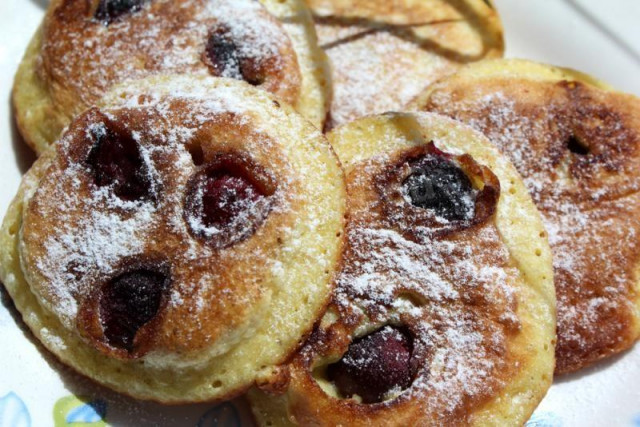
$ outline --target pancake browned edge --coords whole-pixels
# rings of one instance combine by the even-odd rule
[[[238,395],[294,352],[325,310],[331,290],[331,274],[340,257],[345,206],[344,179],[338,160],[321,132],[290,108],[266,92],[236,80],[199,76],[159,76],[116,86],[101,103],[78,116],[57,143],[28,171],[0,229],[0,277],[33,334],[61,361],[94,380],[117,391],[139,398],[168,403],[220,400]]]
[[[471,125],[485,134],[512,160],[522,176],[544,218],[553,254],[558,306],[557,373],[571,372],[631,347],[640,335],[640,287],[638,275],[640,262],[640,99],[616,92],[607,85],[579,72],[521,60],[507,60],[475,64],[461,70],[459,74],[438,82],[416,100],[414,108],[444,114]]]
[[[278,382],[260,383],[249,394],[258,424],[265,426],[307,425],[332,426],[523,425],[550,387],[554,371],[555,306],[550,249],[540,216],[513,165],[479,133],[446,117],[429,114],[390,113],[382,116],[365,118],[335,129],[328,137],[342,161],[347,177],[347,212],[346,245],[332,300],[326,315],[299,352],[279,370]]]
[[[324,52],[319,48],[310,12],[303,0],[260,0],[261,5],[251,0],[206,0],[119,2],[133,7],[133,11],[100,12],[103,2],[82,0],[52,0],[42,25],[31,41],[15,76],[13,100],[18,129],[26,141],[39,155],[57,138],[73,117],[98,101],[111,86],[124,81],[159,74],[206,74],[243,79],[276,94],[319,128],[324,125],[330,96],[328,64]]]
[[[333,95],[327,130],[366,115],[400,110],[431,83],[457,69],[463,64],[487,58],[501,57],[504,49],[501,21],[490,1],[471,0],[306,0],[313,13],[320,45],[326,52],[331,62]]]

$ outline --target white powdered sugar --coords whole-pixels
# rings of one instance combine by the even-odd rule
[[[204,240],[219,232],[203,225],[193,216],[185,215],[185,194],[188,182],[198,168],[186,147],[202,129],[223,120],[240,128],[252,129],[242,149],[266,168],[272,166],[265,159],[281,149],[269,136],[281,115],[266,113],[258,120],[254,117],[255,111],[263,111],[265,103],[272,106],[269,96],[256,93],[251,99],[243,95],[244,86],[219,82],[214,92],[210,89],[214,79],[195,79],[188,77],[177,77],[161,85],[151,81],[122,85],[105,102],[114,102],[119,108],[106,108],[101,112],[107,119],[125,127],[137,145],[152,195],[147,200],[127,201],[116,195],[111,185],[99,186],[95,184],[92,166],[85,161],[70,160],[81,146],[92,146],[96,137],[106,136],[103,121],[91,122],[83,129],[73,127],[59,143],[59,158],[50,173],[56,177],[43,180],[32,198],[37,199],[38,225],[47,229],[42,242],[42,256],[32,256],[29,247],[27,254],[45,285],[40,291],[48,306],[63,322],[67,328],[74,329],[80,303],[96,291],[97,286],[120,272],[127,261],[159,257],[171,263],[173,273],[178,275],[186,282],[174,284],[168,297],[170,307],[184,307],[191,312],[207,310],[210,304],[212,286],[218,286],[220,272],[213,268],[209,276],[191,272],[191,264],[196,266],[216,257],[214,248],[203,243],[197,231],[204,231]],[[291,202],[304,195],[290,194],[290,187],[296,178],[290,172],[273,170],[278,179],[275,193],[269,196],[272,207],[264,215],[288,215],[291,211]],[[232,232],[247,236],[254,230],[243,230],[243,223],[266,198],[262,198],[235,206],[240,213],[232,222]],[[244,262],[254,256],[268,272],[272,259],[258,250],[248,254],[236,254],[237,262]],[[244,294],[227,294],[229,298],[247,305],[260,302]],[[190,105],[187,111],[175,107],[185,102]],[[287,239],[289,231],[283,227],[280,237]],[[265,272],[256,272],[257,281]],[[309,221],[323,221],[313,216]],[[218,300],[219,306],[224,306],[224,301]]]
[[[498,82],[487,81],[455,92],[436,87],[428,102],[427,109],[446,114],[468,124],[487,135],[514,163],[542,214],[552,248],[558,303],[558,351],[587,358],[605,346],[617,346],[623,323],[616,316],[628,317],[634,311],[632,294],[639,243],[640,181],[634,175],[639,163],[633,149],[639,145],[640,137],[624,118],[614,94],[607,95],[580,85],[570,86],[560,84],[526,81],[521,89],[514,80],[500,87]],[[572,137],[589,148],[580,153],[570,146]]]
[[[404,40],[392,34],[383,31],[367,34],[363,28],[363,38],[339,44],[340,39],[349,40],[353,32],[337,27],[320,25],[318,28],[321,45],[326,48],[332,67],[334,86],[333,100],[331,107],[331,117],[333,125],[343,124],[356,118],[400,109],[420,93],[431,82],[451,71],[452,67],[445,60],[429,54],[422,50],[418,44]],[[426,64],[415,60],[421,57]]]
[[[243,79],[242,75],[237,73],[241,68],[241,64],[236,61],[248,58],[259,63],[271,59],[276,62],[270,66],[281,67],[279,48],[287,43],[287,36],[282,30],[270,20],[264,18],[264,8],[256,1],[243,1],[215,0],[207,1],[204,9],[197,17],[197,21],[205,21],[211,17],[227,31],[226,35],[236,49],[237,56],[232,59],[233,63],[225,64],[221,77]]]
[[[90,199],[80,200],[75,192],[56,192],[60,196],[56,201],[56,210],[60,220],[43,243],[47,256],[40,259],[37,265],[40,270],[45,273],[55,291],[57,303],[53,307],[54,311],[70,325],[77,313],[76,296],[87,292],[84,287],[88,284],[80,278],[89,274],[110,274],[119,261],[129,256],[139,254],[144,248],[143,232],[148,227],[156,210],[152,203],[146,202],[135,203],[122,201],[106,188],[90,193]],[[60,178],[61,183],[72,182],[71,188],[76,186],[80,171],[78,166],[67,170]],[[81,213],[85,217],[79,221],[64,221],[69,218]],[[122,216],[122,210],[128,214]]]
[[[336,303],[367,315],[371,322],[408,322],[416,335],[414,344],[427,349],[427,360],[408,392],[419,394],[424,412],[444,414],[458,409],[469,399],[478,398],[500,386],[495,374],[505,366],[506,360],[494,354],[504,354],[509,327],[518,324],[513,281],[518,279],[518,271],[509,265],[509,256],[495,228],[489,224],[460,239],[430,239],[419,243],[408,239],[392,229],[356,225],[353,221],[347,231],[348,245],[346,256],[348,260],[338,278],[334,299]],[[488,318],[469,303],[469,298],[479,299],[496,314],[496,318]]]
[[[235,56],[229,56],[230,60],[243,58],[258,64],[267,63],[270,70],[280,70],[284,63],[282,57],[283,47],[290,45],[290,40],[278,21],[269,14],[259,2],[251,0],[188,0],[177,2],[166,0],[158,0],[144,4],[141,10],[129,13],[107,25],[95,20],[87,20],[84,15],[66,12],[52,15],[46,28],[42,52],[44,68],[56,79],[64,83],[59,87],[54,87],[51,94],[55,97],[59,89],[71,92],[86,104],[90,105],[99,99],[112,86],[122,82],[159,74],[185,74],[206,75],[211,72],[203,60],[210,32],[217,28],[223,29],[233,48]],[[243,78],[237,72],[239,64],[223,64],[222,77]],[[284,87],[291,82],[283,82]],[[222,53],[221,58],[228,56]]]

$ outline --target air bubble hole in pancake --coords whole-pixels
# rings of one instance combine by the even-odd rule
[[[584,144],[581,140],[574,135],[571,135],[567,142],[567,146],[570,151],[575,154],[580,155],[586,155],[590,153],[589,147]]]

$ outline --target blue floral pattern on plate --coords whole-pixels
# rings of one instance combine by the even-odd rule
[[[86,423],[94,423],[102,420],[106,414],[106,402],[102,400],[96,400],[75,408],[68,413],[66,419],[67,423],[77,423],[81,422]]]
[[[107,405],[106,401],[99,399],[84,398],[73,395],[68,395],[58,400],[54,406],[53,410],[54,424],[55,427],[65,427],[73,425],[75,427],[97,427],[106,426],[105,419],[107,411]]]
[[[563,423],[560,417],[556,414],[552,412],[535,412],[528,422],[525,425],[525,427],[562,427]]]
[[[31,427],[31,418],[28,409],[20,397],[15,392],[11,392],[1,398],[0,399],[0,427]]]

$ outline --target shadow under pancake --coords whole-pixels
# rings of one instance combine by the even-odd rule
[[[106,405],[106,422],[115,425],[129,425],[135,419],[135,425],[140,427],[164,425],[185,425],[192,426],[201,425],[200,421],[217,404],[203,403],[169,406],[158,403],[138,400],[116,392],[96,383],[92,380],[59,361],[31,332],[13,302],[4,285],[0,283],[0,302],[7,310],[25,337],[38,351],[49,367],[57,374],[68,393],[59,398],[72,394],[86,401],[103,401]],[[249,410],[243,407],[242,416],[242,425],[250,425]],[[32,382],[34,388],[38,386],[38,379],[33,377]],[[236,402],[237,406],[246,407],[246,403]]]
[[[58,360],[56,356],[49,352],[44,346],[33,334],[22,318],[21,314],[17,309],[4,285],[0,282],[0,302],[7,310],[24,336],[38,351],[51,370],[57,374],[68,393],[58,397],[63,398],[71,394],[87,402],[103,402],[106,406],[106,414],[105,421],[113,425],[130,425],[135,420],[136,427],[153,427],[169,425],[208,427],[215,425],[220,427],[243,426],[250,427],[255,425],[249,406],[245,399],[241,397],[234,400],[230,403],[199,403],[176,405],[166,405],[149,401],[142,401],[116,392],[97,383]],[[223,410],[225,406],[233,405],[235,416],[228,419]],[[32,382],[34,388],[38,386],[38,379],[33,377]]]
[[[37,342],[24,322],[20,313],[15,306],[9,294],[4,285],[5,284],[0,283],[0,303],[8,312],[14,320],[19,329],[22,331],[26,338],[35,344]]]
[[[11,111],[10,118],[10,130],[13,150],[15,155],[16,162],[21,173],[23,175],[28,171],[37,158],[35,153],[25,142],[19,132],[16,123],[12,100],[10,95],[9,100],[9,111]]]
[[[554,377],[554,383],[557,384],[569,383],[580,380],[586,377],[597,374],[610,368],[620,362],[630,353],[635,349],[634,345],[632,347],[620,353],[615,354],[595,363],[594,365],[581,369],[575,372],[569,373]]]
[[[48,8],[49,4],[49,0],[30,0],[31,4],[32,3],[43,10],[45,10]]]

